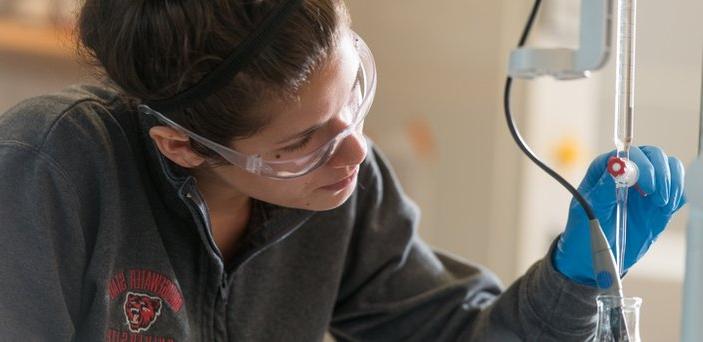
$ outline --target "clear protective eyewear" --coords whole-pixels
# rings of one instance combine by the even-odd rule
[[[299,177],[307,174],[328,162],[335,153],[342,142],[349,136],[362,131],[365,118],[368,114],[375,94],[377,84],[375,63],[371,51],[362,39],[354,32],[355,45],[360,58],[360,65],[354,85],[348,101],[338,115],[348,125],[341,131],[334,131],[329,122],[312,135],[307,137],[294,145],[263,154],[248,155],[231,149],[199,135],[187,129],[146,105],[142,104],[138,106],[139,111],[154,116],[167,125],[180,131],[192,139],[212,150],[230,163],[252,173],[272,178],[283,179]]]

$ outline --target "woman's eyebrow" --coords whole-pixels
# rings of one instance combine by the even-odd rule
[[[319,123],[300,132],[276,142],[277,145],[283,144],[300,138],[304,137],[313,133],[320,128],[326,124],[329,120],[329,119],[324,122]],[[359,74],[363,72],[363,68],[361,64],[357,70],[357,76],[350,90],[350,93],[353,92],[355,87],[360,83],[359,80],[360,79]]]
[[[325,122],[319,123],[298,133],[294,134],[293,135],[278,142],[276,144],[280,145],[297,139],[302,138],[313,133],[317,130],[319,129],[327,123],[327,121]]]

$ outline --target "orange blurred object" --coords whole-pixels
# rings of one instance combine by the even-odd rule
[[[406,132],[413,149],[417,156],[423,159],[432,159],[436,157],[436,143],[429,121],[423,117],[418,117],[413,119],[406,124]]]
[[[558,166],[565,168],[569,168],[575,166],[583,156],[583,149],[580,142],[575,138],[571,136],[564,137],[557,143],[553,154]]]

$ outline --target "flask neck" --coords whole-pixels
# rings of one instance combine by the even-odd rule
[[[597,318],[596,336],[594,341],[599,342],[641,342],[639,327],[640,307],[642,302],[641,298],[633,297],[624,297],[608,295],[597,296],[598,313]]]

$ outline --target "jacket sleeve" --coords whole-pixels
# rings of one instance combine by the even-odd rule
[[[495,276],[479,266],[468,264],[448,255],[434,252],[417,236],[416,227],[419,217],[417,209],[403,193],[393,174],[378,151],[372,150],[359,180],[359,190],[356,197],[357,219],[336,308],[331,323],[330,331],[339,341],[583,341],[592,336],[595,326],[595,289],[571,282],[556,272],[548,256],[534,265],[503,293]]]
[[[85,244],[83,236],[80,210],[76,190],[69,182],[54,160],[38,151],[32,146],[16,141],[0,140],[0,261],[0,341],[69,341],[75,333],[77,317],[79,316],[82,272],[85,266]]]

